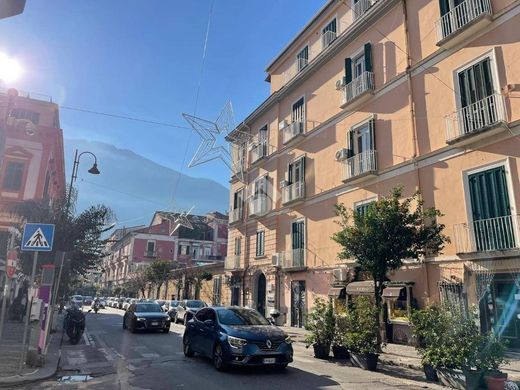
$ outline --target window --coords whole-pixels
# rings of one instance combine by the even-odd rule
[[[337,34],[337,22],[335,18],[325,26],[322,30],[322,48],[324,49],[328,47],[336,38]]]
[[[355,208],[354,206],[355,211],[358,215],[362,216],[366,215],[367,212],[369,208],[375,201],[369,201],[367,202],[361,202],[357,204],[355,204]]]
[[[22,181],[24,173],[25,164],[22,162],[9,161],[5,170],[5,177],[3,183],[3,188],[6,190],[19,191],[22,186]]]
[[[155,241],[148,241],[147,244],[146,251],[146,255],[151,257],[154,256],[155,256]]]
[[[304,99],[303,97],[293,104],[291,118],[293,123],[297,122],[303,124],[305,121],[305,112],[304,103]],[[302,129],[303,131],[303,126]]]
[[[259,153],[260,157],[264,157],[267,156],[268,152],[268,126],[266,125],[259,130],[259,149],[260,147]]]
[[[265,246],[265,231],[258,231],[256,234],[256,257],[259,257],[264,256]]]
[[[267,176],[263,176],[255,180],[253,184],[253,193],[252,195],[253,199],[257,199],[263,195],[267,194]]]
[[[303,220],[292,222],[291,237],[292,260],[292,264],[289,265],[293,267],[304,266],[304,259],[305,237],[305,225]]]
[[[300,71],[306,67],[308,63],[309,57],[309,50],[308,46],[305,46],[297,55],[296,57],[297,61],[297,67],[298,71]]]
[[[345,78],[344,83],[349,84],[355,79],[362,76],[366,72],[372,72],[372,60],[371,45],[370,43],[366,43],[363,48],[362,52],[354,57],[345,59]]]
[[[221,303],[221,293],[222,281],[221,277],[215,277],[213,280],[213,305],[220,305]]]
[[[189,246],[185,245],[180,245],[179,248],[179,254],[183,255],[187,255],[189,252]]]
[[[302,157],[288,164],[288,184],[301,183],[305,182],[305,157]]]
[[[11,116],[17,119],[26,119],[37,125],[39,122],[40,114],[37,112],[21,109],[13,109],[11,112],[10,116]]]
[[[204,250],[204,256],[211,256],[211,248],[205,247]]]
[[[347,134],[347,144],[349,151],[349,157],[351,157],[366,152],[375,150],[375,135],[374,122],[376,122],[372,119],[350,130]]]
[[[243,205],[243,189],[240,190],[235,192],[234,195],[233,204],[233,208],[234,210],[238,209],[242,209]]]
[[[48,195],[50,183],[50,175],[48,171],[46,174],[46,175],[43,192],[43,196],[45,199]]]
[[[240,237],[236,237],[234,241],[235,244],[234,253],[236,256],[240,256],[241,254],[241,242],[242,238]]]

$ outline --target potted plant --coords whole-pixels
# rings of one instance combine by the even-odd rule
[[[313,309],[307,317],[305,328],[311,333],[305,338],[305,343],[307,348],[312,345],[314,350],[314,354],[316,358],[325,359],[329,356],[331,344],[333,339],[334,331],[334,317],[332,303],[330,302],[325,302],[323,299],[317,298]]]
[[[379,315],[379,311],[370,298],[365,296],[361,296],[354,299],[353,306],[347,313],[347,321],[348,331],[345,336],[345,343],[350,353],[352,363],[364,369],[372,371],[376,370],[377,366],[379,353],[381,349],[381,345],[378,341],[378,333],[379,329],[377,316]]]
[[[475,365],[482,373],[481,378],[483,378],[488,389],[495,390],[503,390],[507,379],[507,374],[500,371],[499,370],[500,365],[506,363],[505,352],[505,345],[494,333],[489,333],[481,338],[475,357]],[[479,383],[482,384],[482,379]]]
[[[350,355],[348,350],[346,336],[348,332],[348,318],[346,313],[341,313],[336,315],[335,320],[334,337],[333,335],[332,348],[333,354],[336,359],[349,359]]]

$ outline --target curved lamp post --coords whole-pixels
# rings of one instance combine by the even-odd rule
[[[86,154],[90,154],[94,159],[94,163],[92,167],[88,171],[88,173],[96,175],[101,174],[97,166],[97,158],[95,154],[91,152],[87,151],[78,154],[78,150],[76,149],[71,179],[68,193],[66,207],[66,212],[68,212],[70,206],[72,190],[74,182],[77,178],[77,174],[79,166],[80,159],[82,155]]]

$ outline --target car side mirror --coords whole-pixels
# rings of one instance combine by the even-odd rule
[[[213,327],[214,325],[214,321],[211,319],[206,320],[204,321],[204,325],[207,327]]]

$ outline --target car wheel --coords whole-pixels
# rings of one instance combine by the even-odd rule
[[[185,356],[190,358],[194,356],[194,352],[192,349],[190,344],[186,338],[184,338],[183,343],[183,351]]]
[[[224,361],[223,351],[221,346],[220,344],[216,344],[213,354],[213,364],[215,368],[219,371],[224,371],[228,368]]]

